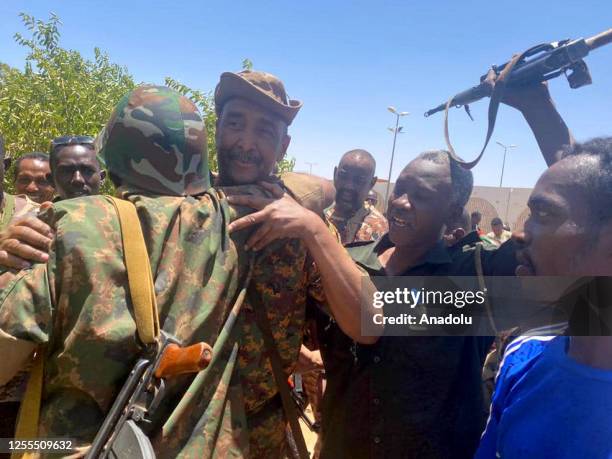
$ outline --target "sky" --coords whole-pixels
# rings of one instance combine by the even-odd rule
[[[273,73],[282,79],[291,98],[303,100],[304,106],[290,128],[292,139],[287,156],[296,158],[296,169],[330,178],[342,153],[359,147],[370,151],[377,160],[377,176],[388,178],[393,135],[387,128],[395,124],[395,117],[386,109],[390,105],[411,114],[401,119],[404,133],[398,136],[392,178],[416,155],[425,150],[445,148],[442,113],[425,119],[422,113],[476,83],[492,64],[501,64],[516,53],[543,42],[590,36],[612,27],[612,1],[522,1],[508,2],[468,1],[266,1],[236,0],[232,2],[197,0],[167,1],[145,0],[0,0],[0,61],[23,69],[25,50],[13,41],[14,32],[25,31],[17,14],[22,11],[46,20],[52,10],[63,21],[61,46],[77,50],[90,58],[96,45],[109,53],[111,61],[126,66],[136,81],[161,84],[168,75],[198,90],[213,90],[222,71],[238,71],[245,57],[254,62],[254,69]],[[593,51],[586,59],[592,73],[593,85],[572,90],[563,76],[552,81],[549,87],[558,108],[578,141],[612,133],[612,45]],[[501,107],[493,140],[480,164],[474,169],[475,185],[499,186],[503,151],[494,141],[519,145],[508,153],[504,174],[504,186],[531,188],[546,167],[532,135],[521,115],[509,107]],[[477,155],[485,138],[487,99],[471,106],[475,121],[471,122],[463,110],[451,110],[451,138],[459,155],[470,160]]]

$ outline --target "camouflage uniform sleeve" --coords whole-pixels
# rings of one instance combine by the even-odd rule
[[[8,271],[0,275],[0,331],[15,338],[40,344],[47,343],[50,338],[54,305],[52,289],[53,283],[53,274],[57,266],[55,249],[53,245],[49,255],[49,261],[45,264],[36,264],[31,268],[17,272]],[[41,219],[53,228],[57,228],[57,216],[52,207],[40,215]]]
[[[16,274],[9,272],[5,273],[1,276],[7,284],[0,293],[0,330],[13,338],[29,341],[40,344],[48,342],[52,326],[52,305],[47,272],[47,265],[38,264],[31,269],[24,270]]]

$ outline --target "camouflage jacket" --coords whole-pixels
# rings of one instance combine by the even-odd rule
[[[199,457],[224,457],[228,454],[252,457],[275,457],[285,452],[285,422],[280,404],[274,403],[278,391],[265,353],[261,333],[255,323],[252,304],[246,300],[231,335],[219,343],[218,333],[225,322],[245,275],[247,255],[235,249],[242,246],[248,234],[237,233],[229,240],[225,227],[228,219],[245,215],[247,208],[223,212],[215,194],[201,198],[126,196],[137,206],[149,252],[154,277],[162,328],[187,344],[202,340],[215,345],[215,354],[223,355],[197,378],[179,378],[170,389],[175,394],[183,393],[187,387],[198,396],[181,404],[189,407],[176,414],[174,405],[161,408],[153,432],[154,444],[161,457],[189,457],[192,451],[198,451]],[[0,292],[0,330],[16,338],[45,344],[46,360],[44,400],[39,435],[76,438],[84,445],[90,442],[139,353],[125,275],[118,222],[113,209],[104,198],[95,196],[59,202],[42,216],[57,232],[49,263],[16,274],[6,273],[12,282]],[[273,244],[257,255],[251,285],[259,304],[265,305],[285,372],[289,375],[293,370],[301,345],[307,295],[323,300],[316,273],[303,244],[295,240],[285,240]],[[227,194],[250,192],[256,187],[226,188]]]
[[[335,204],[328,208],[325,212],[326,217],[334,224],[341,236],[342,243],[345,245],[354,242],[377,240],[388,231],[388,223],[386,219],[375,207],[366,204],[358,210],[357,210],[353,216],[349,218],[339,216],[335,211]]]
[[[5,229],[13,219],[23,216],[27,213],[38,208],[40,206],[25,195],[9,195],[5,192],[0,207],[0,231]]]
[[[226,229],[229,213],[213,192],[198,200],[188,197],[148,197],[140,195],[127,196],[137,207],[148,248],[154,278],[162,329],[188,344],[202,340],[214,345],[215,361],[196,378],[181,377],[171,382],[168,400],[175,398],[188,389],[179,414],[172,403],[159,409],[152,431],[155,447],[161,457],[190,457],[197,451],[198,457],[224,457],[248,453],[248,438],[245,411],[257,403],[253,398],[259,387],[267,387],[271,377],[261,355],[260,335],[247,314],[243,314],[230,335],[219,339],[219,331],[227,320],[246,271],[245,258],[235,248],[243,244],[246,236],[239,233],[230,239]],[[44,344],[46,360],[40,435],[75,438],[84,445],[91,441],[140,352],[127,287],[118,220],[111,205],[103,197],[94,196],[56,203],[43,217],[57,232],[49,263],[16,273],[4,273],[12,279],[0,292],[0,330],[15,338]],[[297,298],[295,303],[289,302],[271,318],[280,351],[288,368],[295,359],[301,342],[300,319],[303,314]],[[255,288],[269,301],[270,309],[276,308],[273,273],[261,267],[255,272]],[[282,262],[272,247],[262,255]],[[282,287],[301,287],[301,272],[298,280]],[[287,254],[301,251],[298,242]]]
[[[287,450],[285,432],[286,424],[270,362],[266,354],[262,334],[256,323],[254,307],[265,307],[284,371],[288,379],[295,367],[303,339],[307,301],[322,304],[325,300],[319,274],[303,243],[297,240],[282,240],[274,243],[256,255],[256,261],[249,288],[250,292],[243,306],[239,321],[241,344],[238,354],[238,368],[240,373],[250,440],[250,458],[284,457]],[[228,195],[243,191],[235,187],[222,188]]]

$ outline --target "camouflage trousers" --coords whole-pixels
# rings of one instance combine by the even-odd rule
[[[249,459],[285,458],[289,453],[289,449],[286,436],[287,423],[283,411],[279,396],[278,395],[264,405],[264,407],[254,414],[251,415],[247,414],[247,421],[249,432]]]

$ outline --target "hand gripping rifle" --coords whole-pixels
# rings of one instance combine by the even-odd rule
[[[111,458],[155,459],[155,454],[150,441],[145,432],[152,415],[165,395],[165,382],[166,378],[189,373],[196,373],[206,368],[212,359],[212,349],[207,343],[200,342],[188,347],[181,347],[179,342],[162,331],[159,336],[159,345],[149,347],[149,351],[137,361],[103,423],[86,455],[86,459]]]
[[[520,87],[546,81],[565,74],[572,89],[593,83],[587,65],[583,59],[593,50],[612,42],[612,28],[601,33],[590,38],[573,40],[568,39],[556,42],[537,45],[516,56],[511,60],[501,65],[491,67],[497,76],[494,88],[487,80],[487,75],[480,76],[480,84],[457,94],[448,101],[424,113],[425,118],[444,109],[448,115],[448,109],[451,105],[458,108],[463,106],[470,117],[469,104],[485,97],[491,97],[491,103],[489,109],[489,127],[484,148],[476,160],[468,163],[456,158],[448,137],[448,124],[445,120],[445,133],[449,150],[452,156],[466,168],[471,168],[476,165],[485,149],[493,129],[498,106],[505,87]]]

